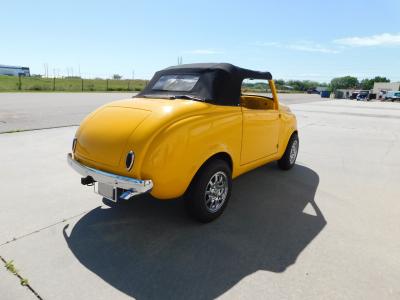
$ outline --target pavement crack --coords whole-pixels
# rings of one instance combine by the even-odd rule
[[[0,244],[0,247],[16,241],[21,239],[32,235],[55,226],[66,222],[77,217],[82,216],[82,215],[87,213],[89,211],[85,211],[78,214],[54,223],[44,227],[38,229],[28,233],[24,234],[20,236],[14,237],[10,240],[7,241]]]
[[[62,128],[71,127],[75,127],[80,126],[76,124],[72,124],[70,125],[53,126],[47,127],[36,128],[26,129],[14,129],[6,131],[0,131],[0,134],[8,134],[22,132],[30,131],[34,131],[45,130]]]
[[[11,273],[16,276],[20,280],[20,284],[28,288],[38,299],[43,300],[43,298],[39,295],[37,291],[33,289],[33,288],[29,283],[27,279],[22,277],[18,270],[15,267],[13,263],[13,261],[8,261],[5,259],[0,255],[0,260],[4,263],[4,267]]]

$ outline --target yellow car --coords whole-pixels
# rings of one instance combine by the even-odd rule
[[[270,73],[248,70],[229,64],[192,64],[170,67],[156,73],[145,89],[132,99],[117,101],[104,105],[87,116],[78,129],[73,143],[72,152],[68,154],[68,164],[82,176],[81,183],[85,185],[95,185],[95,191],[104,197],[113,201],[125,201],[136,195],[148,192],[157,199],[171,199],[183,196],[189,213],[201,222],[209,222],[220,216],[226,207],[231,194],[232,179],[246,172],[272,161],[277,161],[280,168],[287,170],[293,167],[297,156],[299,144],[296,118],[289,108],[279,103],[275,86]],[[263,94],[243,94],[243,82],[259,82],[264,80],[271,93],[271,98]]]

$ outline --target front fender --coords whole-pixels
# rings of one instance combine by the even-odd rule
[[[295,115],[289,112],[281,112],[281,122],[280,135],[278,153],[278,158],[280,159],[283,155],[285,151],[290,138],[294,132],[297,132],[297,121]]]

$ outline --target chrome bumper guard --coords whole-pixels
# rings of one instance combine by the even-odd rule
[[[130,192],[129,195],[132,196],[152,191],[153,186],[153,182],[150,180],[142,180],[118,175],[102,171],[82,165],[74,159],[71,153],[68,153],[67,158],[68,164],[77,172],[84,177],[90,176],[95,182],[106,184],[111,186],[115,188],[119,188]]]

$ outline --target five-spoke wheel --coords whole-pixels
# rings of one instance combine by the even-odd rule
[[[296,159],[298,154],[299,144],[298,134],[296,132],[294,133],[293,133],[288,142],[287,147],[284,154],[280,160],[278,160],[278,164],[280,168],[284,170],[288,170],[292,168],[295,164]]]
[[[230,197],[232,184],[231,173],[231,168],[226,161],[218,159],[214,159],[214,160],[207,162],[198,173],[191,184],[185,198],[185,203],[189,213],[198,220],[202,222],[209,222],[215,219],[222,214],[227,204]]]

